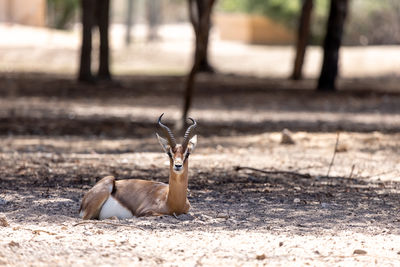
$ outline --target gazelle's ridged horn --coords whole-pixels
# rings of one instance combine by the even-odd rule
[[[190,118],[188,119],[192,121],[192,125],[189,126],[185,133],[183,142],[182,147],[183,145],[184,152],[186,150],[190,139],[191,138],[193,129],[197,126],[197,122],[194,119]]]
[[[176,141],[171,130],[165,125],[161,123],[162,116],[164,115],[164,113],[162,113],[158,120],[158,124],[164,131],[170,146],[172,147],[170,148],[175,148],[176,144]]]

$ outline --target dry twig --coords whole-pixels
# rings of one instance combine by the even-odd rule
[[[54,233],[44,230],[39,229],[35,230],[31,230],[33,234],[37,234],[44,233],[51,235],[56,235],[58,234]],[[31,229],[27,229],[25,230],[29,230]]]
[[[311,178],[311,175],[309,174],[303,174],[295,172],[287,171],[268,171],[260,169],[249,167],[236,166],[235,168],[234,166],[235,171],[245,170],[249,170],[259,172],[266,174],[287,174],[297,176],[304,178]]]
[[[336,142],[333,155],[329,166],[328,171],[326,176],[329,177],[330,172],[332,165],[333,165],[336,154],[339,141],[340,132],[337,132],[336,141]]]
[[[13,228],[14,232],[16,230],[24,230],[29,231],[33,234],[39,235],[41,233],[45,233],[51,235],[58,235],[55,233],[44,230],[38,229],[32,229],[26,228],[17,227]]]
[[[352,177],[355,166],[355,164],[353,164],[351,170],[349,177],[350,180]]]

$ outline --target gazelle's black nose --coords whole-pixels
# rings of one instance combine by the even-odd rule
[[[175,168],[177,169],[181,169],[182,168],[182,164],[175,164]]]

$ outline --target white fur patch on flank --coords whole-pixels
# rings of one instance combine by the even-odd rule
[[[116,199],[111,196],[107,199],[107,200],[103,205],[100,212],[99,217],[100,220],[106,219],[115,216],[119,218],[120,219],[124,219],[131,218],[134,216],[133,215],[130,210],[129,210],[120,204]]]

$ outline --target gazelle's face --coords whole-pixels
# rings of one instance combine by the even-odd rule
[[[165,134],[166,139],[163,138],[156,134],[159,142],[163,149],[167,154],[170,158],[170,165],[172,169],[176,174],[180,174],[185,171],[186,162],[189,156],[193,151],[197,143],[197,137],[196,135],[189,139],[193,130],[197,125],[196,121],[191,118],[188,119],[192,121],[192,124],[187,129],[184,135],[182,145],[178,144],[175,139],[172,132],[166,125],[162,124],[161,120],[164,114],[161,114],[158,120],[158,124]]]
[[[171,161],[174,172],[179,173],[183,172],[184,168],[184,153],[183,149],[181,145],[177,145],[174,149],[170,149],[172,156],[170,157],[171,159]]]
[[[195,147],[197,143],[197,135],[193,136],[189,141],[187,147],[185,151],[182,145],[178,144],[173,148],[170,146],[167,140],[161,137],[157,134],[157,137],[160,144],[165,152],[166,152],[170,159],[170,163],[173,170],[176,174],[180,174],[183,173],[185,167],[185,163],[188,159],[190,154],[193,152]]]

